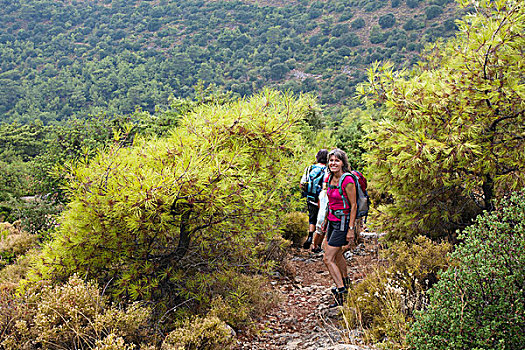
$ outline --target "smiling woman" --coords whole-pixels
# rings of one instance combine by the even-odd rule
[[[347,267],[345,258],[343,256],[343,249],[355,240],[356,230],[357,205],[356,188],[353,177],[350,174],[350,168],[347,156],[345,152],[339,149],[334,149],[328,155],[328,165],[329,175],[326,180],[329,212],[323,226],[326,230],[326,237],[325,254],[323,260],[327,268],[336,285],[336,289],[334,290],[335,302],[329,307],[342,306],[344,299],[344,295],[348,292],[347,288],[349,284]]]

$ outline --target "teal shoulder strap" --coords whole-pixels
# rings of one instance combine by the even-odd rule
[[[343,209],[347,209],[350,208],[350,205],[345,196],[344,193],[342,186],[343,182],[346,177],[352,175],[349,173],[344,173],[341,177],[339,181],[338,189],[340,194],[343,201]]]

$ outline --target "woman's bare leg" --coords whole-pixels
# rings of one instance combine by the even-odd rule
[[[336,255],[336,264],[339,270],[342,277],[343,278],[344,278],[348,277],[348,273],[346,260],[343,255],[342,251],[341,249],[341,253]]]
[[[344,259],[342,256],[342,252],[341,247],[333,247],[327,244],[325,248],[325,255],[324,253],[323,261],[327,267],[329,272],[335,283],[338,288],[344,287],[343,278],[342,274],[337,262],[339,254]],[[346,267],[346,261],[345,264]]]

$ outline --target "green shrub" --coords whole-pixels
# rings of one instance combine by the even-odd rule
[[[439,16],[443,13],[443,9],[441,6],[435,5],[431,5],[425,9],[425,14],[427,19],[430,20],[431,20]]]
[[[381,27],[383,29],[385,29],[393,27],[395,25],[396,21],[394,14],[390,13],[385,15],[384,15],[379,18],[378,23]]]
[[[366,23],[364,19],[362,18],[357,18],[351,23],[351,27],[354,29],[360,29],[364,27]]]
[[[451,256],[459,261],[459,265],[448,269],[430,293],[430,305],[427,310],[418,314],[409,334],[409,343],[416,349],[520,349],[525,343],[525,253],[525,195],[521,192],[501,201],[493,212],[486,212],[476,219],[476,223],[465,230],[460,238],[464,240]]]
[[[439,272],[448,266],[447,253],[450,249],[450,245],[446,243],[437,244],[424,237],[418,237],[413,244],[409,245],[404,242],[397,242],[383,252],[384,264],[380,265],[371,273],[349,293],[349,298],[344,310],[345,318],[352,327],[363,328],[365,340],[374,343],[383,342],[389,349],[402,348],[405,342],[405,337],[409,324],[415,311],[421,309],[427,300],[426,292],[436,280]]]
[[[9,214],[7,220],[11,222],[20,220],[22,228],[26,231],[32,234],[38,234],[42,235],[49,231],[53,230],[56,226],[56,216],[63,210],[64,206],[60,203],[53,201],[37,198],[31,202],[27,202],[16,200],[12,200],[5,203],[6,207],[9,207]]]
[[[403,29],[407,31],[420,29],[425,27],[425,25],[423,22],[413,18],[411,18],[403,25]]]
[[[416,8],[418,7],[421,0],[406,0],[406,3],[409,8]]]
[[[34,246],[37,240],[36,236],[23,231],[18,227],[9,223],[0,223],[0,269],[14,262],[16,259],[24,254]]]
[[[112,334],[123,339],[130,344],[139,344],[147,335],[145,331],[150,314],[150,310],[135,304],[128,306],[126,310],[119,307],[110,305],[97,286],[91,283],[87,283],[73,275],[66,284],[57,286],[44,285],[42,283],[27,287],[24,293],[19,294],[12,290],[4,290],[0,295],[0,332],[3,336],[0,344],[5,350],[26,349],[68,349],[91,348],[108,336]]]
[[[213,350],[232,349],[234,331],[216,316],[209,316],[204,318],[197,317],[190,321],[184,322],[181,327],[171,332],[164,341],[161,348],[163,350]]]
[[[214,275],[215,282],[212,287],[214,292],[214,297],[211,303],[211,307],[208,313],[210,315],[216,316],[231,326],[235,328],[250,326],[254,324],[255,320],[267,313],[271,308],[276,305],[278,298],[267,285],[267,279],[261,276],[247,276],[233,271],[225,272],[220,275]]]
[[[383,42],[388,38],[388,34],[386,33],[381,32],[380,28],[377,26],[373,26],[371,30],[369,35],[369,39],[372,44],[378,44]]]
[[[307,236],[309,228],[308,219],[308,214],[301,212],[293,212],[289,213],[286,213],[284,218],[283,233],[284,238],[292,241],[295,246],[299,245],[304,237]]]
[[[254,253],[262,264],[270,264],[273,269],[277,268],[278,269],[282,268],[285,263],[286,258],[288,253],[287,248],[290,246],[291,242],[287,240],[280,236],[277,236],[272,239],[264,242],[260,242],[254,249]]]
[[[136,138],[132,147],[110,146],[88,161],[76,164],[67,174],[70,203],[60,218],[56,233],[44,249],[29,277],[33,279],[65,280],[74,272],[107,286],[106,293],[113,297],[153,301],[159,316],[181,304],[193,310],[206,309],[212,298],[206,294],[210,282],[201,277],[219,273],[233,266],[242,266],[243,272],[261,271],[268,266],[268,261],[259,261],[266,256],[254,254],[254,247],[271,241],[282,234],[276,224],[282,221],[292,180],[300,178],[299,159],[304,153],[302,130],[308,127],[304,122],[314,120],[316,104],[312,97],[304,95],[296,97],[289,94],[266,90],[248,99],[235,101],[225,105],[203,105],[183,117],[179,125],[165,138]]]
[[[131,344],[126,344],[123,338],[115,335],[116,334],[110,334],[102,340],[97,340],[95,346],[92,350],[134,350],[135,346]]]
[[[347,10],[345,12],[341,13],[339,20],[341,22],[346,21],[352,18],[354,14],[351,12]]]

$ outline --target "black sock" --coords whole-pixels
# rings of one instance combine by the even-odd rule
[[[350,285],[350,277],[346,276],[348,277],[343,277],[343,282],[345,287],[348,288]]]

